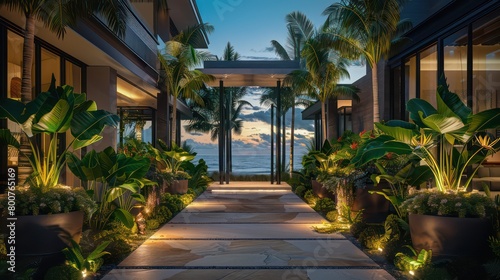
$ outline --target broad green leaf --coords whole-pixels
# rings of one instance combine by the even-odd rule
[[[113,187],[107,191],[106,202],[108,202],[108,203],[113,201],[124,194],[126,190],[123,188],[117,187]]]
[[[81,140],[87,140],[95,138],[95,136],[100,134],[105,126],[117,127],[119,120],[118,116],[106,111],[102,110],[98,110],[96,111],[88,111],[80,112],[74,115],[71,124],[71,132],[75,139]]]
[[[67,153],[66,156],[66,162],[69,168],[73,174],[83,181],[87,181],[87,178],[85,174],[82,169],[82,163],[80,159],[75,155],[71,153]]]
[[[24,123],[34,112],[27,112],[26,105],[19,101],[12,99],[8,98],[0,99],[0,118],[7,118],[12,121],[20,124]]]
[[[113,213],[117,219],[121,221],[127,228],[131,228],[133,227],[135,222],[133,216],[127,211],[121,208],[116,208]]]
[[[438,113],[436,109],[428,102],[424,100],[420,99],[412,99],[407,102],[407,111],[409,111],[410,115],[410,119],[414,121],[419,127],[423,128],[427,127],[426,126],[422,121],[421,119],[429,116]]]
[[[399,141],[409,144],[410,144],[413,137],[418,134],[418,131],[414,131],[416,130],[397,126],[386,125],[379,123],[375,123],[375,126],[381,131],[385,134],[390,136],[394,138]],[[391,123],[394,124],[396,123]]]
[[[411,175],[407,180],[408,181],[408,185],[413,186],[418,186],[430,179],[433,175],[432,171],[431,170],[428,166],[424,165],[420,166],[415,167]]]
[[[88,146],[99,141],[104,137],[99,135],[94,135],[91,139],[83,140],[81,140],[75,139],[72,145],[73,150],[75,150],[75,151]]]
[[[131,196],[132,197],[138,202],[142,203],[146,203],[145,197],[139,193],[132,193]]]
[[[0,143],[4,145],[8,145],[18,149],[20,148],[20,144],[18,140],[14,138],[14,137],[10,131],[9,129],[0,129]]]
[[[386,135],[382,135],[376,138],[368,140],[357,152],[356,156],[350,161],[357,166],[361,166],[369,162],[380,158],[391,152],[398,154],[409,154],[413,151],[411,147],[407,144],[401,142],[395,141],[393,137]]]
[[[468,132],[473,133],[490,129],[496,129],[500,127],[500,108],[495,108],[480,112],[471,116]]]
[[[421,112],[420,114],[423,122],[426,126],[439,133],[444,134],[459,130],[464,127],[464,123],[458,118],[454,117],[448,117],[438,114],[431,115],[427,117],[424,117]]]
[[[450,92],[447,85],[444,80],[444,84],[439,84],[436,97],[437,99],[437,105],[438,113],[444,115],[448,117],[456,117],[460,119],[464,123],[466,123],[472,112],[470,108],[466,106],[457,94]]]
[[[69,104],[66,100],[60,99],[56,104],[51,110],[42,116],[40,118],[37,123],[33,124],[33,131],[36,132],[54,133],[65,132],[69,127],[71,119],[73,115],[72,108],[72,104]]]
[[[110,241],[104,241],[92,252],[87,256],[87,260],[95,260],[107,254],[111,254],[109,252],[105,252],[106,247],[112,242]]]

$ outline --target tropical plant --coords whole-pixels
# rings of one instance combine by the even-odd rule
[[[101,243],[101,244],[85,257],[83,255],[82,248],[78,243],[71,239],[72,246],[62,250],[66,258],[67,264],[81,271],[83,275],[94,274],[102,266],[103,262],[102,256],[106,255],[111,253],[104,251],[111,241],[106,241]]]
[[[185,162],[189,162],[195,158],[196,154],[192,154],[184,150],[173,142],[169,150],[163,142],[163,151],[156,150],[156,159],[162,166],[160,170],[161,174],[169,183],[174,180],[189,179],[190,175],[184,171],[183,164]]]
[[[193,69],[203,61],[213,58],[208,52],[196,50],[193,46],[207,33],[213,32],[213,26],[206,24],[199,24],[188,28],[177,35],[167,42],[165,48],[160,51],[158,55],[159,61],[164,71],[162,74],[165,81],[168,93],[173,97],[172,110],[172,116],[173,120],[171,130],[172,139],[176,139],[177,100],[177,98],[191,99],[203,106],[203,99],[198,95],[198,91],[203,87],[205,82],[213,81],[215,77],[205,74],[199,70]]]
[[[106,125],[116,127],[118,123],[118,116],[103,110],[97,110],[96,102],[86,99],[86,93],[73,93],[73,88],[67,85],[55,87],[55,79],[53,78],[48,91],[40,93],[34,100],[26,104],[16,100],[5,98],[0,101],[0,118],[6,118],[18,124],[29,140],[31,150],[31,154],[28,158],[34,171],[25,181],[33,188],[39,188],[42,192],[46,192],[58,185],[61,172],[66,163],[66,155],[70,155],[74,152],[102,139],[101,133]],[[21,144],[14,138],[9,129],[0,129],[0,142],[19,149]],[[65,147],[58,147],[58,140],[61,135],[65,135],[69,129],[73,138]],[[48,142],[46,150],[42,150],[37,142],[37,135],[47,136]],[[63,148],[62,154],[58,152],[58,148]]]
[[[276,40],[272,40],[271,44],[275,52],[280,58],[282,60],[296,60],[300,61],[302,49],[305,41],[309,39],[314,33],[314,27],[311,21],[302,13],[297,11],[286,15],[287,27],[288,34],[287,39],[287,43],[285,47]],[[296,99],[302,96],[300,92],[294,88],[284,91],[284,104],[289,103],[288,99],[292,99],[291,106],[291,112],[292,116],[291,118],[290,153],[290,165],[289,163],[290,176],[292,176],[294,165],[294,138],[295,116],[295,107],[298,105],[305,105],[300,101],[296,103]],[[280,111],[285,115],[289,108],[290,107],[284,106],[286,107]],[[285,128],[284,120],[283,122],[283,128]],[[285,137],[286,133],[283,133],[283,137]],[[283,147],[283,153],[285,153],[285,149]],[[282,167],[286,166],[283,162]],[[311,104],[307,103],[306,107]],[[285,140],[283,140],[283,144],[285,144]],[[284,81],[288,82],[290,81],[286,80]]]
[[[379,115],[378,72],[377,65],[381,59],[389,53],[391,46],[403,40],[402,34],[412,28],[411,20],[406,19],[401,21],[400,16],[402,5],[406,0],[389,0],[385,1],[375,0],[342,0],[337,3],[335,3],[326,8],[323,14],[328,16],[327,24],[328,26],[325,30],[325,40],[330,41],[329,45],[339,51],[345,56],[351,58],[363,58],[368,64],[372,70],[373,112],[373,122],[379,122]]]
[[[432,250],[428,250],[422,249],[418,254],[414,248],[408,245],[403,246],[406,247],[411,250],[412,256],[410,256],[401,252],[396,254],[396,257],[401,257],[401,261],[407,264],[405,265],[411,269],[411,270],[415,270],[425,266],[431,264],[432,256]]]
[[[485,159],[500,150],[500,138],[495,138],[487,133],[487,129],[495,129],[500,127],[500,107],[473,114],[471,109],[467,107],[455,93],[450,92],[443,76],[436,92],[437,109],[423,99],[412,99],[406,105],[413,123],[402,121],[390,121],[384,124],[380,123],[375,124],[384,134],[370,141],[359,155],[359,163],[362,164],[381,157],[388,153],[405,154],[413,154],[423,160],[433,173],[434,181],[437,190],[443,193],[453,192],[457,193],[467,190],[476,172]]]
[[[45,1],[39,0],[17,1],[15,0],[0,0],[0,6],[6,6],[9,10],[20,12],[25,18],[23,53],[21,98],[23,102],[28,102],[32,100],[32,69],[34,53],[34,42],[36,21],[40,21],[43,25],[60,38],[64,37],[66,27],[75,27],[79,19],[92,17],[94,13],[102,15],[106,20],[109,27],[116,33],[122,37],[125,33],[127,14],[127,2],[118,0],[103,1],[95,0],[83,0],[69,1],[47,0]]]
[[[98,210],[90,221],[91,227],[95,229],[103,229],[109,222],[112,215],[130,229],[135,225],[134,218],[130,212],[136,203],[145,203],[144,197],[141,193],[142,187],[155,185],[156,183],[144,178],[149,169],[150,163],[148,159],[144,158],[128,157],[123,154],[117,154],[111,146],[100,152],[92,151],[88,153],[80,160],[75,155],[70,155],[68,159],[68,166],[73,173],[86,184],[87,190],[92,194],[94,199],[98,204]]]
[[[322,34],[317,31],[315,35],[306,41],[301,53],[302,57],[305,61],[305,69],[293,70],[287,77],[287,81],[290,81],[291,87],[300,92],[305,92],[309,96],[321,102],[322,141],[326,140],[327,136],[326,109],[326,101],[330,98],[347,97],[359,101],[358,88],[352,85],[337,85],[342,78],[349,78],[349,74],[346,68],[349,64],[348,60],[340,56],[329,48]]]

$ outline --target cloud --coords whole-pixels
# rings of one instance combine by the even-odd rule
[[[257,111],[262,109],[262,107],[258,106],[253,106],[253,110]]]
[[[259,50],[253,49],[253,48],[249,50],[252,52],[261,53],[265,53],[274,52],[274,48],[272,47],[266,47],[266,48]]]
[[[272,61],[276,60],[280,60],[278,58],[274,57],[255,56],[241,56],[242,60],[274,60]]]
[[[270,109],[265,111],[257,111],[250,114],[241,114],[240,117],[242,119],[249,122],[256,121],[261,121],[267,124],[271,124],[271,120]],[[306,130],[312,132],[314,131],[314,122],[311,120],[302,120],[301,114],[304,109],[296,108],[295,123],[295,130],[301,129]],[[288,128],[291,122],[291,111],[289,111],[286,116],[286,122]]]

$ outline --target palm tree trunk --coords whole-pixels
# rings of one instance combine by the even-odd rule
[[[380,121],[379,112],[379,103],[378,82],[378,65],[374,62],[372,69],[372,80],[373,100],[373,123],[378,122]]]
[[[292,178],[292,174],[294,165],[294,131],[295,113],[295,106],[292,106],[291,128],[290,145],[290,169],[289,174],[290,172],[290,178]]]
[[[171,141],[176,141],[176,131],[177,121],[176,123],[177,116],[177,112],[176,108],[177,104],[177,99],[174,95],[173,97],[172,112],[172,120],[171,125],[172,125],[171,129],[171,133],[172,137],[171,136]],[[168,143],[169,145],[171,144],[169,143]]]
[[[326,120],[326,104],[325,102],[321,102],[321,118],[322,132],[321,143],[324,143],[326,139],[327,135],[326,133],[327,133],[326,129],[327,125]]]
[[[31,15],[26,15],[26,23],[24,35],[23,54],[22,78],[21,97],[22,102],[26,103],[32,100],[32,69],[34,52],[34,48],[35,18]]]

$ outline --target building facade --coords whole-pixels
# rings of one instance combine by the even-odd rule
[[[158,86],[159,75],[158,50],[165,42],[185,28],[202,22],[194,0],[166,0],[168,7],[159,7],[156,1],[133,1],[123,0],[127,10],[127,25],[124,37],[119,37],[109,29],[104,19],[98,16],[80,21],[74,28],[66,28],[66,34],[62,39],[46,29],[41,23],[36,23],[34,59],[32,78],[32,91],[34,96],[38,93],[47,90],[53,74],[58,85],[68,84],[74,87],[76,92],[86,92],[89,99],[95,100],[99,108],[118,114],[122,117],[121,127],[117,129],[107,128],[103,134],[104,139],[92,148],[99,150],[110,145],[116,147],[123,137],[131,135],[154,144],[157,138],[169,143],[169,128],[172,121],[169,114],[171,101],[167,93]],[[22,71],[23,30],[25,22],[24,15],[2,6],[0,10],[0,97],[20,98],[20,83]],[[8,149],[5,145],[0,147],[0,186],[6,187],[7,167],[24,168],[22,160],[14,150]],[[15,132],[21,132],[11,121],[0,120],[0,128],[8,128]],[[178,108],[179,119],[190,115],[189,109],[181,102]],[[205,48],[209,45],[206,37],[197,47]],[[68,173],[66,181],[72,181]]]

